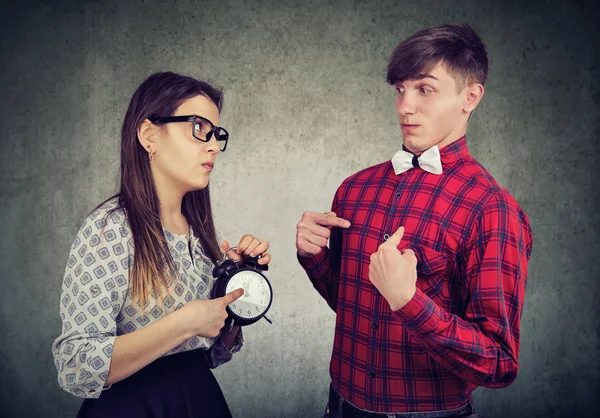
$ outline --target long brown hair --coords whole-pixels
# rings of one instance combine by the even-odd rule
[[[150,295],[156,298],[163,296],[162,289],[167,290],[171,276],[176,279],[177,273],[164,234],[160,214],[160,204],[153,179],[147,152],[138,141],[137,130],[144,120],[152,116],[171,116],[183,101],[201,95],[210,99],[221,112],[223,97],[222,92],[207,83],[193,78],[170,72],[162,72],[153,74],[144,80],[132,96],[122,127],[121,142],[120,190],[113,198],[118,198],[118,206],[112,210],[122,209],[132,230],[134,249],[133,265],[129,275],[130,290],[132,299],[137,299],[142,307],[146,306]],[[221,257],[213,221],[208,184],[204,189],[188,192],[182,199],[182,213],[200,241],[204,252],[215,264]]]

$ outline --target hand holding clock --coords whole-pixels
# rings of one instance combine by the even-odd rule
[[[243,289],[237,289],[219,298],[207,300],[193,300],[184,305],[180,310],[188,313],[187,318],[187,323],[191,334],[203,337],[214,338],[218,336],[225,323],[228,316],[226,309],[228,305],[241,297],[244,293]]]
[[[237,247],[235,250],[230,250],[230,245],[225,239],[220,246],[221,253],[227,253],[228,258],[234,261],[239,261],[242,256],[260,257],[258,263],[262,265],[267,265],[270,261],[270,255],[266,252],[270,245],[268,241],[261,242],[260,239],[249,234],[246,234],[241,238]]]
[[[244,290],[240,288],[233,290],[221,297],[207,300],[194,300],[187,303],[181,310],[186,312],[190,333],[194,335],[211,338],[218,336],[225,323],[228,316],[227,307],[238,299],[243,296]],[[234,261],[238,261],[244,256],[259,257],[258,264],[265,266],[270,262],[270,255],[266,252],[270,244],[266,241],[261,242],[257,237],[247,234],[241,238],[237,248],[230,250],[230,245],[225,239],[220,246],[221,253],[227,253],[227,257]]]
[[[223,241],[220,249],[225,255],[224,259],[215,266],[212,275],[216,279],[211,294],[213,298],[217,299],[226,295],[237,289],[244,288],[244,294],[239,301],[232,301],[226,308],[232,324],[243,326],[252,324],[262,317],[271,322],[265,315],[271,305],[273,294],[272,287],[263,272],[267,270],[270,259],[270,255],[266,252],[269,247],[269,242],[262,242],[257,238],[251,235],[244,235],[236,247],[230,247],[228,241]]]

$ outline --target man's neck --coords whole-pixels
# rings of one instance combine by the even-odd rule
[[[457,133],[453,133],[447,136],[441,140],[437,143],[428,148],[429,149],[437,145],[439,150],[455,142],[466,135],[466,126],[464,131]],[[413,154],[418,157],[424,152],[428,149],[423,150],[414,151],[409,148],[405,145],[404,145],[407,150]]]

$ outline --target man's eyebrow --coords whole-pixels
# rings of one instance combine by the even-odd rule
[[[399,84],[405,81],[410,80],[415,80],[413,81],[421,80],[426,78],[430,78],[438,81],[440,80],[436,77],[430,74],[419,74],[414,77],[411,77],[403,80],[399,80],[396,84]]]
[[[426,78],[430,78],[438,81],[440,80],[436,77],[430,74],[419,74],[416,78],[416,80],[420,80]]]

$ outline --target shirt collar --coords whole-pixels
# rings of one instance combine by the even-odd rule
[[[455,141],[447,145],[440,149],[440,157],[442,165],[446,165],[451,164],[457,161],[465,158],[469,156],[468,145],[467,147],[466,136],[462,136],[462,137]],[[410,152],[403,144],[402,149],[405,151]]]
[[[459,139],[448,145],[440,149],[440,157],[443,165],[451,164],[457,161],[465,158],[469,156],[468,145],[467,147],[466,136],[464,136]]]

